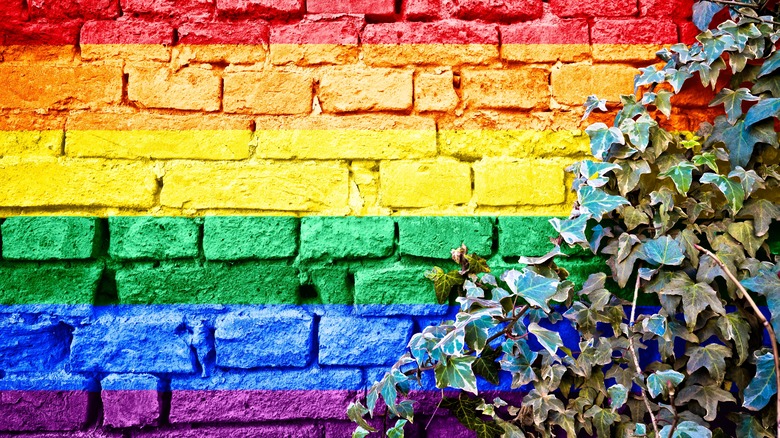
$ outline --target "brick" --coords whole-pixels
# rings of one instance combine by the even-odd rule
[[[545,69],[537,68],[524,68],[515,70],[465,70],[461,72],[462,94],[467,106],[474,108],[519,109],[546,108],[549,104],[550,93],[549,88],[549,74]]]
[[[230,17],[234,17],[279,19],[284,20],[300,16],[304,11],[304,0],[216,0],[216,8],[219,15]]]
[[[415,89],[415,105],[418,111],[440,111],[444,112],[453,110],[458,105],[459,99],[453,86],[454,80],[452,71],[449,70],[441,73],[420,73],[415,78],[414,91]]]
[[[193,258],[198,255],[199,225],[193,219],[177,217],[146,217],[116,216],[109,218],[109,229],[111,237],[109,251],[111,257],[127,260],[149,259],[158,260],[181,258]]]
[[[341,162],[304,162],[216,163],[178,163],[168,166],[161,195],[162,205],[180,208],[197,209],[249,209],[283,211],[302,211],[313,212],[342,211],[347,206],[349,169]]]
[[[474,188],[477,205],[501,206],[518,205],[553,205],[565,202],[566,198],[566,188],[564,184],[564,170],[566,166],[563,162],[543,160],[526,160],[503,157],[498,158],[486,158],[474,164],[475,183]],[[522,175],[522,178],[506,178],[506,175]]]
[[[202,19],[209,18],[213,5],[213,1],[205,0],[120,0],[122,11],[126,14],[135,14],[143,16],[166,18],[171,18],[177,20],[183,20]]]
[[[236,312],[221,316],[216,320],[215,333],[216,362],[217,366],[229,368],[248,369],[259,367],[305,367],[310,361],[312,342],[313,317],[309,314],[295,309],[284,310],[268,309],[261,311],[250,311]]]
[[[276,65],[293,64],[298,65],[351,64],[358,60],[359,52],[359,33],[365,22],[360,17],[347,17],[331,21],[306,19],[297,23],[274,26],[271,31],[270,42],[271,40],[270,52],[271,62]]]
[[[156,266],[152,264],[140,264],[130,268],[118,270],[116,274],[117,288],[120,302],[126,304],[295,304],[297,299],[296,295],[299,284],[297,269],[289,266],[285,263],[272,262],[240,263],[208,263],[201,265],[195,262],[165,262]]]
[[[450,0],[452,4],[454,14],[460,18],[470,20],[483,20],[489,22],[502,22],[525,21],[541,17],[543,10],[543,4],[542,0],[528,0],[524,1],[508,0]]]
[[[61,161],[37,160],[14,161],[6,159],[0,161],[0,180],[5,181],[0,190],[0,206],[8,207],[61,206],[96,206],[136,208],[140,209],[152,207],[157,186],[152,166],[145,163],[120,163],[103,160],[65,160]]]
[[[110,374],[101,380],[101,398],[103,410],[103,425],[116,428],[157,426],[162,414],[162,383],[159,378],[148,374]]]
[[[355,305],[364,305],[379,304],[389,307],[393,305],[418,304],[430,305],[436,303],[436,298],[433,287],[433,282],[425,277],[426,268],[416,267],[393,266],[387,268],[358,270],[355,274]]]
[[[531,216],[503,216],[498,218],[499,239],[498,246],[499,254],[503,257],[537,257],[547,254],[553,247],[550,238],[556,234],[549,222],[550,217],[542,216],[537,217]]]
[[[165,67],[136,65],[126,67],[129,75],[128,90],[128,98],[143,107],[156,108],[167,108],[187,110],[215,111],[220,110],[221,80],[217,71],[196,67],[188,67],[175,72]]]
[[[187,158],[205,160],[235,160],[248,158],[252,132],[251,120],[225,116],[197,114],[189,115],[175,115],[140,113],[121,114],[85,112],[71,115],[68,120],[65,144],[65,153],[70,156],[139,159],[166,159]]]
[[[397,219],[399,228],[399,250],[401,254],[442,259],[450,259],[450,249],[459,248],[463,243],[469,248],[470,252],[486,257],[492,254],[493,219],[486,217],[402,217]]]
[[[697,41],[696,38],[700,32],[697,26],[692,23],[686,23],[680,23],[678,27],[679,36],[680,42],[689,45],[693,44]]]
[[[19,264],[5,263],[0,265],[0,304],[6,305],[25,304],[92,304],[94,299],[103,270],[102,264],[71,263],[67,265],[53,264],[40,265],[36,264]]]
[[[347,267],[343,266],[316,266],[307,269],[306,274],[315,290],[317,297],[311,303],[332,304],[347,304],[351,305],[354,301],[352,287],[350,283]]]
[[[27,11],[25,7],[25,0],[10,0],[3,2],[0,6],[0,17],[11,20],[23,20],[27,18]]]
[[[191,438],[214,437],[242,437],[265,438],[291,438],[300,437],[323,438],[319,428],[310,424],[272,424],[266,425],[232,426],[234,425],[205,426],[189,429],[175,429],[141,430],[133,432],[133,438]],[[215,402],[209,406],[215,409],[220,409],[224,407],[224,403]]]
[[[420,207],[447,206],[468,203],[471,198],[471,172],[468,164],[449,159],[442,158],[437,160],[403,161],[385,161],[380,164],[380,199],[381,205],[389,207]]]
[[[68,356],[70,339],[70,327],[63,323],[59,323],[46,317],[38,317],[30,321],[18,316],[11,316],[0,319],[0,333],[4,334],[0,338],[0,369],[6,372],[48,372],[59,369]]]
[[[288,159],[401,159],[436,157],[436,125],[434,120],[425,117],[362,114],[337,116],[321,115],[303,118],[261,118],[256,121],[255,139],[258,145],[254,155],[261,158]]]
[[[0,91],[0,107],[5,108],[34,109],[71,109],[94,108],[121,101],[122,85],[122,69],[117,65],[80,65],[0,64],[0,77],[4,77],[4,85]]]
[[[449,438],[473,438],[473,432],[464,426],[455,418],[450,416],[444,417],[437,416],[432,419],[426,430],[430,436],[445,436]]]
[[[638,14],[637,2],[626,1],[622,0],[589,0],[585,1],[579,0],[550,0],[549,4],[552,12],[556,15],[562,17],[570,17],[631,16]]]
[[[85,23],[82,29],[80,41],[82,58],[86,60],[113,59],[125,59],[141,61],[148,60],[166,61],[170,59],[170,48],[174,41],[174,28],[166,22],[159,22],[136,20],[118,20],[116,21],[92,21]]]
[[[204,221],[203,251],[207,260],[273,259],[291,257],[295,255],[297,249],[298,219],[293,217],[280,217],[276,216],[260,217],[232,216],[207,216]]]
[[[187,65],[192,62],[239,64],[253,64],[265,62],[269,38],[269,24],[255,20],[244,21],[214,22],[202,22],[186,23],[177,28],[178,42],[173,49],[172,55],[173,61],[179,65]]]
[[[411,110],[413,101],[413,72],[408,70],[349,68],[340,68],[324,73],[320,81],[319,98],[324,111],[337,113],[359,111],[396,111]]]
[[[392,218],[386,217],[331,217],[311,216],[302,218],[300,236],[301,240],[300,255],[301,259],[358,259],[374,257],[384,257],[392,254],[395,224]]]
[[[594,65],[580,63],[576,64],[566,64],[553,69],[551,79],[553,98],[557,103],[571,105],[582,105],[588,96],[594,94],[601,98],[613,102],[619,101],[619,96],[625,94],[631,94],[633,90],[633,80],[637,72],[636,68],[627,65],[615,64],[598,64]]]
[[[226,73],[224,80],[224,98],[223,103],[225,112],[234,113],[265,114],[276,115],[309,113],[312,109],[313,81],[312,77],[306,73],[271,71],[245,72]]]
[[[364,388],[361,370],[356,368],[319,367],[315,365],[304,369],[265,369],[249,370],[239,373],[216,368],[211,376],[189,375],[172,376],[170,386],[172,394],[187,392],[206,395],[213,392],[232,391],[235,396],[237,388],[241,388],[246,393],[256,392],[260,394],[264,392],[273,392],[285,398],[295,394],[302,395],[314,388],[321,389],[323,393],[339,392],[338,398]],[[286,409],[277,402],[273,404],[275,409],[269,411],[267,403],[248,410],[240,409],[236,412],[223,411],[219,414],[212,407],[210,417],[202,417],[206,409],[197,409],[195,415],[190,415],[185,411],[176,408],[176,416],[172,408],[171,422],[176,423],[225,421],[226,422],[244,422],[265,419],[276,420],[298,418],[334,418],[334,410],[327,406],[292,406],[294,409]],[[239,403],[233,402],[226,403],[232,407],[243,405],[246,398],[241,397]],[[345,418],[345,413],[341,404],[339,412],[335,413],[338,418]],[[187,396],[181,394],[177,401],[182,402],[186,401]],[[249,411],[256,414],[240,417],[236,414],[245,414]],[[210,420],[199,420],[195,418],[210,418]],[[278,412],[278,417],[268,416]]]
[[[0,23],[0,34],[3,34],[0,40],[5,46],[26,46],[16,48],[17,50],[26,51],[34,51],[42,48],[34,46],[49,45],[61,45],[74,46],[79,43],[79,35],[83,22],[80,20],[59,20],[56,22],[38,21],[34,22],[27,22],[9,21]],[[5,47],[4,51],[8,53],[10,47]],[[5,57],[4,61],[10,61],[9,57]],[[11,0],[12,3],[16,0]]]
[[[51,20],[74,19],[84,18],[85,19],[110,19],[118,17],[120,13],[117,2],[113,0],[30,0],[29,5],[30,17],[34,19],[47,19]]]
[[[542,19],[500,27],[502,41],[501,50],[501,56],[503,60],[529,63],[552,62],[561,61],[565,62],[580,61],[588,58],[590,54],[590,38],[587,20],[581,19],[575,19],[565,20],[556,18],[546,17]]]
[[[64,435],[87,438],[79,434],[76,430],[85,427],[90,420],[94,398],[91,392],[97,389],[91,377],[68,374],[61,371],[47,374],[7,374],[0,381],[0,414],[3,420],[0,430],[7,431],[60,431],[56,436]],[[33,386],[36,390],[24,390]]]
[[[555,261],[558,265],[567,270],[570,274],[568,280],[573,281],[577,288],[581,288],[583,284],[591,274],[600,273],[605,273],[609,279],[612,274],[610,268],[606,263],[606,259],[601,257],[592,256],[584,258],[577,257],[563,258],[559,261]],[[623,297],[628,299],[628,296]]]
[[[442,0],[405,0],[403,3],[403,11],[406,19],[414,21],[420,20],[421,21],[439,19],[442,7]]]
[[[639,4],[640,8],[640,16],[645,16],[671,18],[678,22],[686,21],[692,18],[694,0],[640,0]]]
[[[677,26],[673,21],[653,18],[645,19],[595,19],[591,29],[591,39],[593,46],[593,59],[612,61],[621,60],[652,61],[656,59],[655,54],[662,45],[670,45],[678,42],[678,33]]]
[[[37,113],[8,114],[0,117],[0,156],[55,156],[60,154],[63,142],[65,121],[63,118],[50,115],[42,117]]]
[[[590,155],[590,144],[588,136],[581,131],[541,129],[512,129],[508,126],[498,126],[494,129],[484,129],[474,128],[470,123],[465,126],[439,126],[439,149],[442,154],[455,157],[467,161],[475,161],[487,156],[508,156],[520,158],[527,157],[551,158],[568,156],[573,157],[581,157]]]
[[[321,318],[319,326],[319,363],[323,365],[347,365],[352,366],[389,365],[395,362],[403,353],[412,332],[412,321],[407,319],[371,318],[339,317],[325,315]]]
[[[54,216],[50,217],[10,217],[1,225],[3,242],[2,253],[4,259],[28,260],[85,259],[93,257],[99,249],[100,242],[98,238],[98,219],[75,217]]]
[[[384,18],[393,16],[395,12],[395,5],[393,0],[307,0],[306,5],[307,13],[312,14],[358,14],[365,15],[376,18]]]
[[[158,315],[149,316],[133,316],[119,317],[108,315],[97,318],[90,324],[74,329],[71,347],[70,362],[72,370],[81,372],[136,373],[154,372],[159,373],[193,373],[195,369],[190,353],[183,317],[179,315]]]

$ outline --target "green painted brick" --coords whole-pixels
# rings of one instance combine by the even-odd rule
[[[94,218],[70,217],[10,217],[2,225],[1,229],[3,245],[2,254],[5,259],[20,260],[46,260],[87,259],[93,257],[99,249],[98,227],[98,220]]]
[[[23,304],[92,304],[96,293],[103,270],[103,263],[72,262],[67,264],[9,263],[0,264],[0,304],[4,305]]]
[[[555,260],[557,265],[567,270],[570,274],[568,279],[575,283],[577,290],[581,289],[583,284],[588,278],[592,274],[601,272],[611,276],[611,271],[609,267],[606,263],[606,258],[598,256],[584,258],[574,257],[561,257]]]
[[[506,216],[508,217],[498,217],[499,239],[498,249],[501,256],[506,257],[513,257],[528,256],[530,257],[541,256],[549,252],[554,246],[550,241],[550,237],[555,237],[555,231],[549,223],[550,217],[535,217],[531,216],[527,217],[520,217]]]
[[[401,254],[442,259],[449,259],[451,255],[451,250],[465,244],[471,252],[486,257],[490,256],[492,252],[493,234],[493,226],[495,219],[487,217],[402,217],[397,219],[399,230],[399,249]]]
[[[308,272],[309,280],[314,287],[317,293],[317,298],[316,303],[325,304],[352,304],[354,300],[351,286],[349,280],[348,268],[345,266],[323,266],[310,268]]]
[[[341,259],[353,259],[389,256],[393,252],[395,225],[393,218],[385,217],[305,217],[301,220],[300,241],[300,257],[305,260],[316,259],[334,260]]]
[[[137,260],[141,259],[162,260],[180,258],[192,258],[198,256],[199,225],[194,219],[175,217],[110,217],[109,222],[110,240],[109,255],[118,259]]]
[[[436,298],[433,286],[433,282],[425,277],[426,268],[419,267],[394,266],[390,268],[361,270],[355,273],[355,304],[436,304]]]
[[[116,274],[117,290],[120,304],[296,304],[298,287],[300,283],[297,269],[282,262],[223,263],[209,262],[202,264],[192,261],[181,262],[143,263],[130,268],[119,269]]]
[[[211,260],[277,259],[290,257],[294,256],[297,249],[298,219],[293,217],[272,217],[213,216],[205,218],[204,223],[203,249],[206,259]]]

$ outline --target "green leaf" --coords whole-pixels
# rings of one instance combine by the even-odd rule
[[[469,265],[468,273],[473,274],[489,273],[490,269],[487,264],[487,261],[483,258],[477,255],[473,254],[465,254],[464,257]]]
[[[563,404],[554,394],[550,394],[544,391],[534,388],[523,398],[522,403],[525,405],[531,406],[533,410],[534,422],[539,425],[542,425],[547,419],[551,411],[562,413],[566,411],[566,410]]]
[[[703,184],[714,184],[724,195],[732,212],[736,214],[742,207],[745,197],[745,193],[743,188],[740,183],[738,183],[722,175],[713,173],[706,173],[701,176],[700,181]]]
[[[600,189],[587,186],[582,186],[578,192],[578,199],[580,204],[580,208],[582,212],[589,215],[598,221],[600,221],[603,215],[613,211],[623,205],[631,205],[623,196],[611,195]]]
[[[756,418],[750,415],[741,414],[740,413],[736,431],[737,438],[770,438],[774,437]]]
[[[678,192],[683,195],[686,195],[691,186],[692,180],[692,173],[697,167],[687,161],[683,161],[671,167],[666,171],[658,175],[661,177],[668,177],[672,179]]]
[[[628,389],[621,384],[617,384],[612,386],[608,389],[608,393],[610,398],[610,407],[614,410],[621,408],[627,402],[628,396]]]
[[[357,433],[362,429],[365,431],[366,435],[370,432],[376,432],[376,429],[370,426],[365,419],[365,415],[370,411],[359,402],[353,402],[348,405],[347,413],[350,420],[358,424],[358,430],[354,431]],[[355,436],[353,433],[353,437]]]
[[[751,199],[740,211],[737,217],[742,218],[752,218],[756,236],[766,236],[773,221],[780,220],[780,208],[771,201],[764,199]]]
[[[680,265],[685,258],[683,251],[682,245],[677,241],[668,236],[661,236],[659,238],[647,241],[642,244],[640,258],[657,265],[663,265],[676,266]]]
[[[697,166],[705,165],[715,172],[717,173],[718,171],[717,161],[717,157],[714,153],[710,152],[704,152],[699,155],[695,155],[693,158],[693,163]]]
[[[620,418],[618,414],[610,410],[603,409],[598,406],[592,406],[585,414],[586,417],[592,418],[592,422],[596,429],[598,438],[609,438],[612,436],[611,431],[611,426]]]
[[[474,362],[472,365],[472,369],[476,375],[481,377],[492,384],[497,386],[499,383],[499,374],[500,366],[496,361],[502,352],[500,350],[496,350],[489,346],[486,346],[479,357]]]
[[[395,425],[391,428],[386,431],[386,436],[389,438],[404,438],[404,427],[408,420],[402,419],[398,419]]]
[[[769,92],[772,96],[776,97],[780,97],[780,75],[774,74],[775,75],[765,76],[757,80],[751,90],[752,94],[759,94],[765,92]]]
[[[651,397],[654,398],[661,394],[668,394],[668,388],[667,386],[670,382],[674,388],[684,380],[684,374],[672,370],[656,371],[647,378],[647,385],[648,391]]]
[[[686,81],[693,76],[691,73],[683,69],[679,70],[675,69],[668,69],[667,72],[666,79],[669,84],[673,87],[675,94],[679,94],[683,86]]]
[[[769,99],[764,99],[754,105],[749,109],[745,118],[745,126],[751,126],[761,121],[771,118],[777,118],[780,114],[780,98],[767,98]]]
[[[593,156],[600,159],[604,160],[613,144],[625,144],[625,140],[622,131],[615,127],[610,128],[605,123],[595,123],[586,128],[586,133],[590,136],[591,149]]]
[[[478,438],[499,438],[504,433],[504,429],[493,420],[487,421],[481,419],[476,408],[484,402],[480,399],[474,400],[461,396],[457,398],[444,397],[440,405],[442,408],[447,409],[457,418],[459,422],[469,429],[476,432]]]
[[[537,340],[551,355],[555,355],[559,347],[563,345],[562,339],[559,333],[544,328],[535,323],[531,323],[528,327],[528,331],[536,336]]]
[[[377,430],[374,430],[370,431],[360,426],[358,426],[352,435],[352,438],[364,438],[368,436],[371,432],[375,432]]]
[[[700,31],[706,31],[709,27],[715,14],[722,10],[724,6],[719,4],[713,3],[709,1],[699,1],[693,5],[693,21]]]
[[[588,241],[585,235],[586,228],[589,217],[585,214],[573,219],[560,220],[559,218],[552,218],[549,221],[557,233],[558,232],[565,242],[571,245],[582,242],[587,243]]]
[[[587,119],[592,112],[597,109],[605,112],[608,110],[606,106],[606,99],[598,99],[598,97],[594,95],[589,95],[584,105],[585,111],[583,116],[581,120],[583,121]]]
[[[650,66],[639,69],[641,73],[635,76],[634,83],[634,87],[635,93],[640,86],[649,85],[656,83],[660,83],[664,82],[665,78],[665,74],[663,70],[659,71],[655,66],[651,65]]]
[[[531,366],[538,356],[537,352],[532,351],[525,340],[508,340],[502,344],[502,349],[504,356],[500,362],[501,369],[512,374],[512,388],[514,389],[534,381],[538,378]]]
[[[621,170],[615,172],[618,180],[618,188],[621,194],[625,196],[636,188],[640,181],[642,175],[651,173],[650,165],[645,160],[633,161],[626,161],[624,160],[619,163]]]
[[[711,377],[719,383],[725,378],[726,366],[725,359],[732,356],[732,350],[722,345],[714,344],[710,344],[705,346],[692,346],[687,349],[686,353],[689,357],[687,364],[687,370],[690,375],[702,367],[707,369]]]
[[[746,320],[741,317],[738,313],[729,313],[722,318],[718,318],[717,323],[718,327],[721,331],[725,339],[734,342],[739,358],[737,365],[740,367],[749,356],[749,352],[750,326]]]
[[[476,377],[471,367],[477,358],[471,356],[463,357],[447,357],[444,361],[437,364],[435,368],[436,386],[441,389],[450,388],[462,389],[473,394],[477,395]]]
[[[434,282],[434,288],[438,303],[443,304],[447,303],[453,287],[461,285],[465,282],[465,278],[456,270],[445,273],[445,271],[438,267],[434,267],[433,270],[426,273],[426,277]]]
[[[737,402],[732,394],[715,385],[709,385],[705,386],[697,385],[692,385],[686,387],[679,391],[676,401],[676,406],[684,406],[692,401],[696,402],[707,411],[706,416],[703,418],[707,421],[714,421],[717,416],[717,408],[719,402]]]
[[[671,116],[671,98],[674,94],[671,92],[663,90],[657,92],[657,96],[655,100],[655,105],[658,110],[668,118]]]
[[[755,376],[744,390],[743,395],[743,407],[753,411],[758,411],[764,408],[769,402],[771,398],[777,394],[776,371],[774,361],[774,357],[772,353],[766,353],[762,355],[755,353],[756,359],[756,372]]]
[[[735,43],[733,36],[726,34],[716,36],[715,37],[711,31],[707,30],[698,35],[696,38],[702,45],[702,52],[706,58],[706,63],[699,63],[698,65],[714,64],[725,51],[734,47]]]
[[[709,106],[712,107],[723,104],[725,108],[729,123],[734,124],[737,120],[743,114],[742,109],[743,102],[750,101],[758,101],[760,98],[751,94],[749,89],[745,88],[740,88],[736,90],[732,90],[728,88],[725,88],[719,92]]]
[[[764,61],[758,75],[760,77],[762,77],[772,73],[777,70],[780,66],[780,50],[776,50],[771,56]]]
[[[712,438],[712,433],[708,429],[692,421],[682,421],[677,426],[672,437],[669,436],[671,432],[671,425],[664,426],[659,433],[661,438]]]
[[[727,228],[728,234],[741,243],[743,247],[750,257],[755,258],[757,252],[768,236],[758,237],[756,236],[752,221],[746,221],[742,222],[737,222],[729,224]]]
[[[747,197],[751,195],[759,189],[765,188],[765,180],[759,176],[756,171],[751,169],[747,171],[743,168],[738,166],[728,174],[729,178],[737,177],[740,181],[742,185]]]
[[[556,294],[559,283],[557,280],[545,277],[529,270],[524,270],[516,275],[513,282],[507,282],[511,290],[531,305],[539,307],[546,312],[550,311],[548,304],[549,300]]]
[[[646,114],[642,114],[637,120],[631,119],[625,119],[620,125],[620,130],[624,133],[628,135],[631,145],[635,148],[643,152],[646,150],[650,140],[650,129],[658,125],[656,121]]]

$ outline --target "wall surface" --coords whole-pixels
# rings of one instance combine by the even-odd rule
[[[343,413],[347,404],[399,356],[412,333],[453,313],[453,308],[438,305],[424,272],[435,264],[446,265],[450,249],[465,243],[498,270],[513,266],[519,256],[542,255],[550,246],[548,216],[568,215],[572,200],[564,167],[589,155],[580,104],[592,93],[613,102],[632,90],[636,68],[651,63],[658,48],[694,38],[690,0],[3,0],[0,7],[0,218],[0,323],[0,434],[45,437],[348,437],[353,429]],[[472,436],[440,411],[425,429],[439,396],[427,380],[420,391],[420,419],[408,429],[412,437]],[[694,131],[711,95],[694,88],[679,95],[669,129]],[[565,263],[578,282],[605,266],[577,252]]]

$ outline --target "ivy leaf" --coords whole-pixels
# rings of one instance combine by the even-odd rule
[[[404,438],[404,427],[408,420],[402,419],[398,419],[394,426],[386,431],[386,436],[389,438]]]
[[[780,66],[780,50],[776,50],[771,56],[764,61],[757,77],[762,77],[772,73],[777,70]]]
[[[465,254],[464,257],[468,263],[469,266],[468,273],[473,274],[490,273],[490,269],[487,264],[487,261],[483,258],[477,255],[473,254]]]
[[[579,164],[579,172],[582,177],[586,179],[587,184],[593,187],[601,187],[605,185],[610,181],[606,174],[614,170],[618,170],[621,168],[617,164],[602,162],[596,162],[589,160],[584,160],[576,164]]]
[[[740,413],[736,431],[737,438],[772,438],[774,435],[767,431],[757,419],[750,415],[741,414]]]
[[[741,167],[737,167],[728,174],[729,178],[737,177],[740,181],[742,185],[747,197],[753,194],[756,190],[765,188],[765,180],[759,176],[755,170],[751,170],[747,171]]]
[[[682,246],[680,243],[668,236],[660,236],[662,237],[642,243],[640,258],[655,264],[660,265],[679,266],[685,259]]]
[[[732,353],[731,349],[725,346],[716,344],[711,344],[704,346],[692,346],[687,349],[686,353],[689,357],[687,368],[688,373],[691,374],[703,367],[709,371],[710,376],[719,383],[722,382],[725,376],[725,370],[726,366],[725,359],[731,357]]]
[[[718,171],[717,161],[717,157],[714,153],[710,152],[704,152],[699,155],[695,155],[693,158],[693,163],[697,166],[705,165],[715,172],[717,173]]]
[[[532,351],[525,340],[522,339],[517,341],[513,340],[508,340],[502,344],[502,349],[504,356],[500,362],[501,369],[512,374],[512,388],[514,389],[534,381],[538,379],[531,365],[535,361],[538,356],[537,352]]]
[[[621,194],[625,196],[636,188],[640,181],[642,175],[651,173],[650,164],[643,160],[637,161],[623,161],[619,163],[621,170],[615,172],[618,180],[618,188]]]
[[[743,188],[740,183],[735,182],[722,175],[713,173],[704,173],[699,180],[702,184],[714,184],[724,195],[732,212],[736,214],[742,207],[745,197],[745,193]]]
[[[545,277],[529,270],[524,270],[517,277],[513,283],[509,283],[510,289],[531,305],[539,307],[546,312],[551,312],[547,302],[557,293],[559,281]]]
[[[623,196],[611,195],[600,189],[587,186],[582,186],[578,192],[578,198],[581,210],[595,219],[600,221],[603,215],[613,211],[623,205],[631,205]]]
[[[352,438],[364,438],[368,436],[371,432],[375,432],[377,430],[372,430],[370,431],[361,426],[358,426],[352,435]]]
[[[481,400],[474,400],[463,397],[454,398],[446,397],[441,400],[441,407],[449,410],[458,420],[462,424],[467,428],[476,432],[478,438],[499,438],[504,433],[504,429],[498,425],[494,420],[486,421],[481,418],[478,413],[477,408],[482,402]]]
[[[657,371],[647,377],[647,383],[648,391],[651,397],[654,398],[661,394],[668,394],[668,383],[671,383],[673,387],[677,386],[684,380],[684,374],[671,370],[665,370],[663,371]]]
[[[677,426],[672,437],[669,436],[671,432],[671,425],[664,426],[659,433],[661,438],[712,438],[712,432],[700,425],[692,421],[682,421]]]
[[[674,94],[671,92],[663,90],[658,91],[655,101],[655,105],[658,110],[668,118],[671,116],[671,98]]]
[[[676,406],[683,406],[691,401],[695,401],[707,411],[706,416],[703,418],[707,421],[714,421],[717,416],[717,408],[719,402],[737,402],[732,394],[715,385],[709,385],[705,386],[697,385],[691,385],[679,391],[676,401]]]
[[[587,243],[588,241],[585,235],[586,226],[589,219],[588,215],[581,215],[574,219],[561,220],[558,218],[554,218],[549,220],[555,231],[559,233],[566,243],[573,245],[577,243],[583,242]]]
[[[772,397],[777,394],[776,371],[774,363],[774,357],[772,353],[766,353],[759,356],[756,351],[756,372],[755,376],[744,390],[743,395],[743,407],[753,411],[758,411],[764,408],[769,402]]]
[[[590,138],[591,150],[594,157],[604,160],[613,144],[625,144],[625,140],[622,131],[615,127],[608,127],[605,123],[595,123],[586,128],[586,132]]]
[[[534,388],[523,398],[522,403],[525,405],[531,406],[533,410],[534,422],[537,424],[543,424],[547,419],[551,410],[552,411],[562,413],[566,411],[563,404],[555,395],[544,392]]]
[[[667,331],[667,321],[665,316],[657,314],[655,314],[642,320],[642,325],[643,331],[647,333],[651,333],[657,336],[664,336]]]
[[[528,331],[536,336],[537,340],[551,355],[555,355],[559,347],[563,345],[562,339],[559,333],[544,328],[535,323],[531,323],[528,327]]]
[[[627,401],[628,397],[628,390],[624,385],[620,384],[612,385],[608,390],[610,401],[610,407],[614,410],[618,409],[625,405]]]
[[[666,79],[669,84],[672,85],[675,95],[681,92],[682,87],[687,80],[693,76],[691,73],[686,70],[669,69],[667,72]]]
[[[735,41],[732,35],[727,34],[723,34],[716,36],[708,29],[697,36],[696,38],[702,45],[702,53],[705,57],[706,63],[712,65],[725,51],[734,47]]]
[[[611,438],[611,427],[619,418],[618,414],[610,410],[603,409],[598,406],[592,406],[589,410],[585,412],[585,417],[592,418],[592,422],[596,429],[598,438]]]
[[[434,267],[433,269],[425,274],[428,279],[434,281],[434,288],[438,303],[443,304],[447,303],[453,287],[462,285],[465,281],[465,278],[456,270],[445,273],[445,271],[439,267]]]
[[[757,80],[751,90],[752,94],[759,94],[765,92],[769,92],[773,96],[780,97],[780,75],[775,74],[770,76],[765,76]]]
[[[780,114],[780,98],[767,98],[769,99],[764,99],[754,105],[749,109],[745,118],[745,126],[749,127],[761,121],[771,118],[777,118]]]
[[[597,109],[604,112],[608,110],[606,106],[606,99],[598,99],[598,97],[594,95],[588,96],[584,105],[585,111],[583,116],[581,120],[583,121],[587,119],[593,111]]]
[[[496,350],[488,345],[484,349],[479,357],[474,362],[472,366],[474,373],[494,385],[499,385],[499,374],[500,366],[496,361],[501,354],[500,350]]]
[[[359,402],[354,402],[349,404],[347,411],[348,418],[359,425],[358,430],[355,431],[356,434],[361,429],[365,430],[366,435],[361,436],[366,436],[370,432],[376,432],[376,429],[371,426],[365,419],[365,415],[370,411]],[[353,433],[353,437],[355,436]]]
[[[771,224],[773,220],[780,220],[780,208],[769,200],[763,199],[751,199],[740,212],[737,217],[742,218],[752,218],[756,236],[765,236],[768,232]]]
[[[683,195],[686,195],[691,186],[692,180],[692,174],[696,167],[689,162],[683,161],[671,167],[665,172],[659,174],[660,177],[668,177],[672,179],[678,192]]]
[[[441,389],[450,388],[462,389],[473,394],[477,395],[476,377],[471,367],[476,358],[472,356],[466,356],[464,357],[448,357],[443,361],[438,363],[435,368],[436,386]]]
[[[728,88],[725,88],[719,92],[709,106],[712,107],[723,104],[725,108],[729,123],[734,124],[737,120],[743,114],[742,109],[742,103],[746,101],[758,101],[760,98],[751,94],[749,89],[745,88],[740,88],[735,91]]]
[[[741,366],[748,357],[749,353],[750,326],[746,320],[741,317],[738,313],[730,313],[722,317],[717,319],[717,325],[725,339],[734,342],[739,358],[737,365]]]
[[[634,87],[635,93],[640,86],[649,85],[656,83],[662,83],[665,79],[665,75],[663,70],[659,71],[655,66],[651,65],[650,66],[639,69],[641,73],[635,76],[634,83]]]
[[[770,311],[772,324],[780,342],[780,335],[777,335],[780,331],[780,292],[780,279],[777,272],[780,271],[780,265],[776,265],[774,269],[762,269],[755,276],[742,280],[741,283],[746,289],[763,295],[766,299]]]
[[[729,224],[727,228],[728,234],[741,243],[743,247],[750,257],[755,258],[758,250],[767,238],[767,236],[759,237],[756,236],[752,221],[745,221],[743,222],[737,222]]]
[[[706,31],[711,23],[713,18],[718,12],[722,10],[724,6],[707,1],[699,1],[693,5],[693,21],[694,23],[700,31]]]
[[[624,120],[620,125],[620,130],[628,135],[631,145],[635,148],[643,152],[646,150],[650,140],[650,129],[658,125],[656,121],[651,118],[648,114],[643,114],[636,120],[629,118]]]

